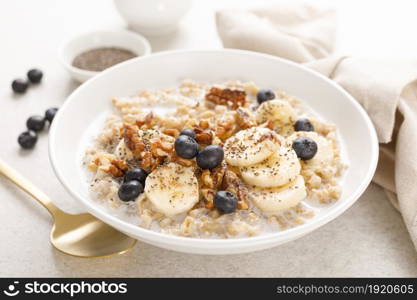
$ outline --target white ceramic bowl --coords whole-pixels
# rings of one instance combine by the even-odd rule
[[[169,34],[176,30],[181,19],[191,7],[192,0],[113,0],[118,11],[128,24],[130,29],[131,29],[149,36],[157,36]]]
[[[98,74],[99,72],[84,70],[73,66],[72,63],[75,57],[83,52],[93,49],[103,47],[116,47],[125,49],[131,51],[139,56],[145,56],[151,53],[151,47],[147,39],[139,34],[130,31],[122,30],[120,31],[97,31],[84,34],[71,39],[63,43],[59,52],[59,56],[61,61],[64,66],[74,79],[80,82],[83,82]]]
[[[207,254],[227,254],[248,252],[272,247],[298,238],[327,223],[337,217],[353,204],[364,191],[370,182],[375,170],[378,156],[378,145],[375,130],[365,111],[351,96],[338,85],[321,75],[301,65],[272,56],[246,51],[224,50],[190,51],[177,51],[161,53],[128,61],[105,71],[80,87],[72,93],[56,115],[50,131],[50,156],[53,167],[59,179],[69,192],[91,213],[105,222],[137,239],[160,247],[183,252]],[[112,96],[129,95],[143,88],[158,88],[176,86],[183,78],[191,78],[199,81],[220,82],[229,79],[251,80],[264,87],[278,88],[303,99],[325,119],[336,124],[340,135],[345,144],[345,150],[349,160],[349,166],[343,185],[343,193],[341,199],[321,212],[305,224],[285,231],[248,238],[221,240],[188,238],[162,234],[135,226],[111,215],[90,198],[81,161],[82,154],[85,149],[88,129],[93,121],[110,113]]]

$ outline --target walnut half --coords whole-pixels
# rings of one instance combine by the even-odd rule
[[[212,87],[209,91],[205,96],[206,100],[214,103],[220,105],[227,105],[229,108],[236,109],[245,105],[246,103],[246,92],[238,90],[234,90],[226,88],[227,89],[216,88],[218,87]]]
[[[140,158],[141,152],[145,150],[145,146],[138,133],[138,127],[134,125],[126,124],[125,122],[123,129],[123,135],[126,146],[131,150],[135,157]]]

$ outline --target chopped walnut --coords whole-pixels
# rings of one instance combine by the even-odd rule
[[[238,202],[238,209],[247,209],[249,208],[247,202],[248,202],[246,198],[247,193],[247,189],[242,180],[238,177],[236,173],[230,170],[226,170],[223,179],[222,186],[224,189],[229,191],[233,193],[237,196]]]
[[[112,174],[117,177],[123,176],[126,171],[128,170],[128,166],[125,160],[112,160],[111,163],[111,167],[113,167],[114,171],[111,171]]]
[[[213,136],[214,136],[212,131],[208,129],[204,129],[201,127],[197,126],[192,129],[194,130],[196,134],[195,139],[198,143],[202,144],[209,145],[211,144],[213,140]]]
[[[169,151],[163,150],[161,147],[161,143],[160,140],[155,140],[150,142],[150,150],[144,151],[141,154],[141,167],[148,170],[148,171],[152,171],[156,169],[157,167],[163,163],[166,157],[170,156],[170,155]],[[172,151],[172,147],[171,149],[170,151]]]
[[[154,157],[151,151],[143,151],[141,155],[141,167],[147,170],[148,171],[152,171],[156,169],[163,161],[163,159],[159,157]]]
[[[236,121],[240,128],[242,129],[246,129],[252,127],[257,126],[257,122],[255,116],[247,109],[240,107],[236,110]]]
[[[221,140],[225,140],[234,134],[236,128],[235,123],[236,122],[232,119],[221,119],[223,120],[219,120],[216,125],[216,136],[220,138]]]
[[[203,170],[200,174],[200,182],[202,187],[200,191],[202,196],[205,201],[205,207],[209,209],[215,208],[213,203],[215,194],[217,189],[221,186],[226,169],[226,165],[222,165],[211,170]]]
[[[124,175],[124,172],[119,169],[115,166],[114,165],[110,165],[105,168],[102,168],[101,170],[114,176],[115,177],[120,177]]]
[[[238,90],[224,89],[213,87],[212,87],[206,95],[205,98],[208,101],[215,103],[215,104],[226,105],[230,108],[235,109],[239,107],[244,106],[246,103],[246,92]]]
[[[127,146],[132,152],[136,158],[140,159],[141,167],[149,171],[154,170],[166,160],[170,160],[170,158],[174,153],[174,145],[173,147],[174,140],[172,137],[165,134],[161,134],[154,130],[150,131],[145,130],[143,131],[139,130],[137,126],[134,125],[124,124],[124,139]]]
[[[214,187],[214,182],[211,176],[211,173],[209,169],[204,169],[201,174],[201,178],[202,184],[206,187],[213,189]]]
[[[200,176],[201,178],[201,182],[204,187],[212,188],[216,188],[217,189],[222,185],[223,179],[224,176],[227,168],[225,164],[210,170],[206,169],[202,171]]]
[[[210,131],[203,131],[205,132],[198,133],[195,138],[198,143],[203,144],[210,145],[212,143],[213,139],[213,133]]]
[[[124,130],[123,135],[126,146],[131,150],[134,156],[138,158],[141,156],[141,152],[145,150],[145,145],[141,139],[138,133],[138,127],[133,125],[128,124],[124,124]]]
[[[166,157],[170,155],[171,152],[172,154],[173,149],[173,145],[172,143],[162,142],[159,138],[155,138],[150,141],[150,150],[154,157]]]
[[[180,157],[174,152],[171,156],[170,160],[179,164],[186,167],[190,167],[194,165],[195,165],[195,161],[188,159],[187,159]]]
[[[205,208],[209,209],[213,209],[214,207],[214,202],[215,190],[213,189],[207,188],[203,188],[199,190],[202,196],[205,201]]]
[[[215,187],[218,188],[222,185],[224,176],[227,168],[228,167],[224,164],[211,170],[211,174],[213,181]]]
[[[102,171],[110,174],[116,177],[120,177],[124,175],[124,173],[128,170],[128,166],[126,162],[123,160],[117,160],[114,156],[114,155],[103,153],[99,153],[93,157],[92,161],[89,166],[90,169],[95,171],[98,169]]]
[[[204,119],[199,122],[199,127],[203,129],[208,129],[210,126],[210,124],[208,120],[206,119]]]

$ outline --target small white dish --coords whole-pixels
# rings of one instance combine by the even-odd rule
[[[269,55],[239,50],[224,49],[220,50],[191,50],[163,52],[146,57],[129,60],[105,71],[81,86],[70,95],[55,117],[49,135],[49,152],[53,168],[62,184],[87,211],[119,230],[133,237],[156,246],[177,251],[202,254],[225,254],[242,253],[265,249],[294,240],[314,230],[336,218],[352,205],[365,190],[372,178],[376,168],[378,156],[378,143],[375,130],[367,114],[354,98],[333,81],[302,65]],[[302,225],[286,230],[248,238],[226,239],[200,239],[175,236],[148,230],[123,220],[107,212],[101,204],[92,199],[82,163],[82,157],[90,141],[89,132],[93,124],[103,125],[103,117],[108,116],[112,109],[111,98],[115,96],[131,95],[142,89],[151,89],[177,86],[181,80],[187,78],[207,82],[223,82],[229,79],[255,82],[260,86],[279,89],[304,100],[316,112],[326,120],[335,124],[344,146],[349,165],[342,183],[342,197]],[[97,134],[99,128],[95,129],[93,134]]]
[[[115,47],[125,49],[131,51],[137,55],[138,57],[145,56],[151,53],[151,47],[147,39],[141,35],[130,31],[123,30],[119,31],[97,31],[84,34],[71,39],[63,43],[59,52],[59,56],[62,63],[67,70],[76,81],[83,82],[98,74],[101,72],[90,71],[78,68],[72,65],[74,58],[78,55],[86,51],[97,48],[106,47]]]
[[[176,30],[181,19],[185,15],[192,5],[192,0],[114,0],[115,5],[119,13],[126,21],[131,29],[147,36],[159,36],[169,34]]]

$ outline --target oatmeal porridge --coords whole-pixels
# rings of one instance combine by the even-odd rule
[[[324,121],[318,116],[302,101],[283,92],[260,89],[252,82],[229,81],[222,84],[211,84],[185,80],[178,87],[159,90],[143,90],[132,96],[112,98],[114,113],[106,118],[104,126],[85,152],[83,163],[86,167],[91,193],[94,199],[116,212],[123,211],[123,215],[138,226],[163,233],[189,237],[206,238],[231,238],[252,236],[284,230],[302,224],[315,216],[316,210],[330,205],[341,197],[341,179],[346,166],[341,154],[341,146],[335,126]]]

